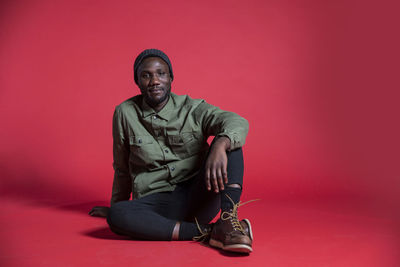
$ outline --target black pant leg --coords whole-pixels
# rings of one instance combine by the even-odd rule
[[[115,204],[111,207],[108,215],[107,220],[111,230],[118,234],[127,235],[136,239],[155,240],[171,240],[172,232],[177,221],[182,221],[193,222],[196,217],[201,224],[209,223],[218,213],[221,207],[220,200],[220,193],[215,193],[206,189],[204,179],[204,167],[198,175],[191,180],[178,185],[175,191],[171,192],[157,193],[132,201],[122,201]],[[228,184],[236,183],[242,185],[243,183],[243,156],[241,148],[227,153],[228,159]]]
[[[172,192],[155,193],[139,199],[130,201],[121,201],[111,206],[107,217],[107,221],[112,231],[118,234],[131,236],[131,238],[149,240],[171,240],[173,230],[176,222],[183,219],[186,211],[185,200],[185,196],[179,192]]]
[[[189,212],[184,221],[193,222],[195,217],[200,223],[205,224],[210,222],[218,213],[221,207],[221,197],[220,193],[216,193],[213,191],[208,191],[205,185],[205,172],[204,167],[194,179],[189,189],[190,191],[188,200],[189,204]],[[238,184],[243,186],[244,163],[243,156],[243,152],[241,148],[227,152],[228,164],[227,168],[228,178],[228,184]]]

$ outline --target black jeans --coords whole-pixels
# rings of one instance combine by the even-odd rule
[[[171,240],[173,230],[177,221],[194,222],[196,217],[200,224],[209,223],[218,213],[220,209],[220,194],[206,189],[204,178],[204,166],[197,176],[187,181],[178,184],[175,190],[171,192],[166,192],[156,193],[137,199],[130,201],[122,201],[114,204],[110,209],[107,217],[107,221],[112,231],[118,234],[130,236],[136,239],[153,240]],[[228,161],[227,172],[228,170],[228,184],[243,184],[243,176],[244,166],[242,149],[238,149],[227,153]]]

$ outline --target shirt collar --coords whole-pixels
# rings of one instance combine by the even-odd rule
[[[147,103],[143,97],[142,100],[142,105],[143,117],[145,118],[149,116],[157,114],[160,117],[168,121],[170,118],[171,111],[174,109],[174,102],[173,97],[174,99],[175,94],[171,93],[170,95],[167,103],[158,113],[154,111],[154,109],[150,106]]]

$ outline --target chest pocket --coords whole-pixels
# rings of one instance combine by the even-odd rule
[[[171,148],[174,152],[175,153],[180,156],[191,156],[201,151],[204,146],[203,141],[203,140],[200,135],[194,132],[182,132],[181,134],[175,135],[169,135],[168,138]]]
[[[139,135],[135,136],[130,136],[129,140],[130,146],[130,160],[133,161],[134,165],[136,166],[140,166],[145,167],[151,165],[151,164],[154,160],[152,155],[153,155],[155,151],[154,142],[155,142],[153,137],[149,135]]]

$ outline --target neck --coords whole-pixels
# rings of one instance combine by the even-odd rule
[[[167,103],[169,99],[169,96],[168,98],[164,100],[164,101],[160,103],[155,105],[151,103],[149,103],[146,101],[149,106],[153,108],[154,111],[158,113]]]

